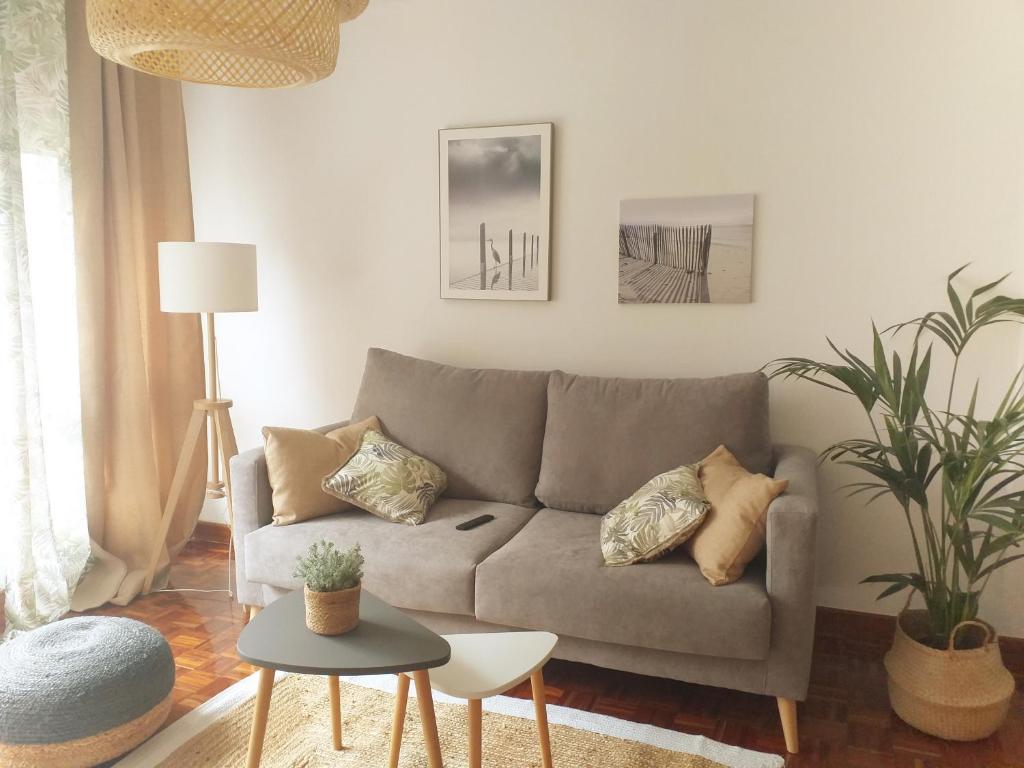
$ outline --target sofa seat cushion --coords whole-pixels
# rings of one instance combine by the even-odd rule
[[[360,510],[351,510],[287,526],[264,526],[245,537],[246,576],[249,581],[290,589],[301,588],[301,581],[293,575],[296,559],[313,543],[325,538],[344,550],[359,542],[365,561],[363,586],[378,597],[399,608],[474,616],[474,583],[476,565],[510,540],[535,513],[535,509],[490,502],[442,498],[435,503],[425,521],[417,526],[398,525]],[[457,531],[455,525],[483,514],[494,514],[495,520],[468,531]]]
[[[546,413],[548,372],[461,368],[409,357],[381,349],[370,349],[354,410],[354,421],[377,415],[387,435],[414,452],[438,464],[448,475],[448,497],[478,499],[527,506],[535,504],[534,492],[540,468]]]
[[[769,430],[768,381],[762,373],[749,373],[702,379],[635,379],[584,377],[555,371],[549,378],[547,418],[542,461],[536,496],[546,507],[604,515],[651,478],[679,466],[698,462],[722,443],[752,472],[770,474],[772,450]]]
[[[481,621],[554,633],[589,640],[668,651],[730,658],[762,660],[768,657],[771,622],[771,612],[763,568],[752,567],[735,583],[718,587],[709,584],[691,558],[679,550],[656,562],[612,568],[604,564],[599,542],[601,518],[550,509],[543,509],[510,541],[477,567],[476,617]]]

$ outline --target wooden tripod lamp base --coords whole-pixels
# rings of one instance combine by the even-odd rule
[[[163,511],[157,536],[152,549],[142,591],[147,594],[151,591],[161,553],[164,547],[171,523],[198,446],[203,437],[203,423],[207,421],[216,438],[215,445],[219,447],[218,455],[214,460],[220,463],[225,483],[229,524],[233,523],[233,512],[230,473],[230,459],[238,453],[237,446],[229,411],[233,403],[227,399],[202,399],[194,401],[192,414],[178,460],[167,500]]]
[[[229,413],[233,401],[220,398],[218,386],[216,334],[214,328],[214,312],[249,312],[258,310],[256,247],[250,244],[215,242],[160,242],[158,246],[160,305],[163,312],[206,315],[206,351],[207,399],[196,400],[150,557],[142,591],[150,593],[162,550],[199,442],[202,438],[204,421],[208,421],[210,428],[210,469],[207,486],[208,498],[226,497],[228,521],[233,522],[233,512],[229,461],[238,451]],[[218,471],[223,468],[223,484]]]

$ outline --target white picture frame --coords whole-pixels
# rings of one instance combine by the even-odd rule
[[[444,129],[438,131],[439,172],[440,294],[442,299],[549,300],[552,127],[551,122],[519,125]]]

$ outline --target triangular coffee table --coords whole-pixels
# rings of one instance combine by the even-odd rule
[[[361,592],[359,625],[349,633],[334,637],[316,635],[305,626],[304,596],[300,589],[274,602],[255,616],[240,634],[236,650],[242,659],[260,668],[260,678],[249,745],[247,768],[257,768],[260,764],[273,687],[275,670],[327,676],[330,697],[334,749],[342,748],[339,676],[407,673],[415,683],[430,768],[443,768],[428,670],[447,664],[451,651],[447,641],[365,590]]]
[[[447,695],[468,700],[469,768],[482,768],[482,700],[504,693],[527,679],[531,680],[535,715],[538,731],[542,768],[553,768],[542,668],[551,657],[558,640],[557,636],[549,632],[515,631],[444,635],[452,649],[451,661],[430,673],[429,680],[433,688]],[[389,768],[398,768],[409,681],[405,675],[400,675],[395,704]]]

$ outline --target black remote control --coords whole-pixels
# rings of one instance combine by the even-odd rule
[[[494,515],[489,514],[485,514],[457,525],[455,529],[462,531],[469,530],[489,522],[495,519]]]

